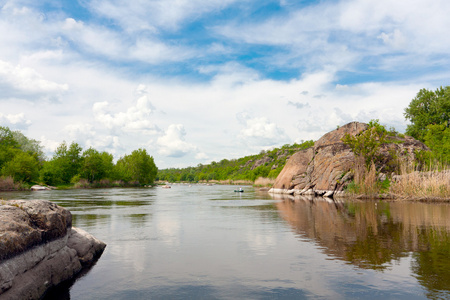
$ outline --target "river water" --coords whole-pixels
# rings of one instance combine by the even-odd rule
[[[276,198],[247,186],[244,193],[234,193],[235,186],[175,185],[170,189],[154,188],[101,189],[0,193],[0,199],[47,199],[69,209],[73,216],[73,225],[82,228],[108,244],[104,253],[91,269],[73,283],[58,290],[46,299],[299,299],[450,299],[450,205],[399,202],[359,201],[332,202],[321,199],[291,198]]]

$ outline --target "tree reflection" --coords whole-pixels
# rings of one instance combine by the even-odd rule
[[[426,228],[422,228],[418,230],[419,232],[419,240],[423,245],[427,245],[428,249],[425,251],[418,251],[413,254],[414,260],[412,264],[412,269],[420,283],[423,286],[428,290],[428,298],[433,299],[443,299],[449,295],[441,292],[446,291],[450,291],[450,245],[449,234],[447,230],[443,229]]]
[[[442,290],[447,297],[450,290],[450,243],[448,234],[450,230],[450,204],[435,204],[396,202],[355,201],[337,202],[320,198],[311,199],[292,197],[277,203],[280,214],[291,225],[295,232],[303,238],[307,238],[316,242],[327,255],[346,261],[360,268],[382,271],[389,267],[395,261],[412,254],[412,270],[421,284],[429,291],[430,298],[439,298]]]

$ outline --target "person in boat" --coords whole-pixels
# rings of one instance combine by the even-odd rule
[[[239,188],[239,192],[242,192],[243,190],[240,186]]]

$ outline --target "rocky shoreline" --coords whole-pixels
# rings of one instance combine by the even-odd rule
[[[342,142],[342,138],[347,134],[355,136],[368,129],[368,124],[356,122],[351,122],[332,131],[326,134],[314,143],[314,146],[296,153],[290,158],[276,179],[273,188],[269,190],[269,193],[276,194],[283,194],[307,196],[320,196],[332,198],[340,198],[353,195],[349,195],[344,192],[344,188],[353,180],[353,170],[355,162],[355,156],[349,146]],[[385,165],[377,166],[377,170],[386,170],[386,164],[391,160],[393,154],[397,155],[406,159],[414,160],[416,151],[421,150],[428,150],[426,145],[410,137],[397,137],[394,142],[384,145],[381,149],[380,155],[384,158]]]
[[[61,283],[74,278],[83,268],[93,263],[104,251],[106,244],[79,228],[72,227],[72,216],[69,211],[49,201],[41,200],[12,200],[0,202],[0,299],[40,299],[50,289]]]

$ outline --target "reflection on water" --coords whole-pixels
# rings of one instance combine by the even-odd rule
[[[449,295],[450,287],[450,242],[448,233],[450,229],[450,204],[436,204],[392,202],[354,201],[337,202],[326,200],[322,198],[291,197],[277,203],[281,215],[302,238],[310,239],[322,247],[325,254],[341,259],[361,268],[383,270],[399,262],[400,258],[407,257],[413,251],[412,270],[419,281],[427,290],[430,298],[439,298],[439,295]]]
[[[0,193],[0,199],[48,199],[71,210],[74,226],[81,227],[107,243],[107,248],[95,266],[84,276],[55,292],[54,298],[74,299],[331,299],[444,299],[450,297],[450,240],[450,205],[397,202],[350,201],[338,202],[315,199],[272,196],[246,187],[244,193],[234,193],[234,186],[189,186],[176,185],[171,188],[72,190],[65,191]]]

